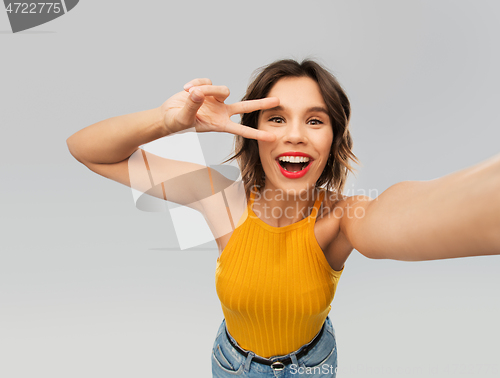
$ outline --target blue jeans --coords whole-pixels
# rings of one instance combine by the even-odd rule
[[[307,354],[299,359],[295,356],[305,345],[295,351],[283,356],[274,356],[268,359],[278,360],[289,357],[292,359],[292,364],[287,365],[283,370],[275,370],[270,366],[256,362],[252,360],[255,353],[249,351],[249,355],[246,357],[239,353],[229,342],[225,332],[226,324],[224,319],[219,329],[213,346],[212,355],[212,373],[214,378],[223,378],[237,376],[250,378],[265,377],[272,377],[291,378],[299,376],[304,378],[327,377],[336,377],[337,363],[337,352],[335,334],[330,318],[328,316],[325,321],[325,328],[319,340]],[[230,334],[229,336],[236,345],[237,343]]]

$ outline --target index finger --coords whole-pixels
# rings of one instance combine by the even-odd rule
[[[253,139],[260,140],[266,142],[272,142],[276,140],[276,136],[272,133],[247,126],[235,123],[231,121],[225,125],[224,131],[233,134],[242,136],[248,139]]]
[[[267,98],[253,100],[248,100],[228,105],[228,110],[231,115],[249,113],[259,110],[267,109],[272,108],[278,106],[280,102],[277,97],[271,97]]]
[[[192,80],[185,84],[183,88],[184,88],[185,91],[189,91],[190,88],[194,86],[207,85],[212,85],[212,81],[210,79],[206,78],[199,78]]]

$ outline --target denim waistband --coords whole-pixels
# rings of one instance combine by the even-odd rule
[[[221,347],[224,353],[228,353],[228,362],[235,366],[237,365],[239,370],[246,372],[250,371],[250,365],[253,372],[265,374],[272,374],[274,370],[271,366],[254,361],[254,357],[259,357],[267,360],[278,361],[288,358],[293,362],[285,367],[289,369],[293,366],[297,367],[304,366],[310,361],[320,360],[322,356],[329,355],[329,349],[336,349],[335,339],[335,335],[331,320],[327,317],[322,328],[323,332],[319,337],[318,342],[303,356],[298,359],[296,356],[301,350],[308,347],[312,341],[302,346],[296,350],[285,355],[279,355],[268,357],[261,356],[249,350],[239,347],[249,354],[245,357],[230,344],[229,337],[234,344],[239,345],[227,330],[225,321],[224,319],[218,331],[216,343],[218,343],[217,347]],[[310,355],[315,353],[315,357]]]

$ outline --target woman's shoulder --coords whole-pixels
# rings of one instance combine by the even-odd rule
[[[364,214],[367,207],[374,199],[364,195],[348,195],[334,191],[325,189],[325,193],[318,214],[317,220],[328,224],[330,229],[336,228],[340,228],[340,222],[346,219],[359,218],[360,213]]]
[[[316,233],[324,234],[327,238],[334,237],[338,233],[340,225],[340,214],[337,209],[340,202],[346,197],[333,191],[328,190],[324,189],[324,193],[322,201],[316,220],[316,225],[315,227]]]
[[[332,212],[344,201],[349,197],[341,193],[331,190],[324,189],[324,193],[323,200],[321,206],[323,210],[323,211]]]
[[[319,226],[317,230],[329,236],[328,240],[331,242],[341,240],[345,241],[346,250],[352,247],[347,242],[347,234],[352,227],[365,217],[367,212],[368,206],[375,200],[365,195],[354,195],[338,194],[332,191],[327,191],[324,197],[322,207],[318,219]]]
[[[352,251],[353,247],[347,239],[341,229],[341,222],[344,217],[348,216],[347,211],[349,204],[356,200],[354,196],[350,196],[332,191],[325,191],[325,193],[315,229],[315,235],[318,243],[323,251],[328,262],[332,268],[337,271],[341,270]]]

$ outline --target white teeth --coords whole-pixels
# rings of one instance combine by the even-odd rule
[[[285,162],[296,163],[304,163],[309,162],[310,159],[308,157],[298,156],[280,156],[279,159],[279,161]]]

